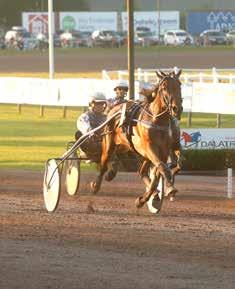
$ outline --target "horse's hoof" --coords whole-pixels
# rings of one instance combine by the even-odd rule
[[[144,204],[142,201],[142,197],[138,197],[135,201],[135,204],[136,208],[142,208]]]
[[[99,188],[97,185],[98,184],[94,181],[92,182],[90,182],[90,188],[92,193],[94,194],[98,192]]]
[[[109,170],[105,176],[105,180],[108,182],[112,181],[115,177],[117,173],[117,171],[111,170],[110,171]]]
[[[175,195],[173,196],[174,195],[170,196],[170,199],[168,199],[172,202],[176,201],[175,200]]]
[[[167,187],[166,185],[165,196],[168,197],[169,195],[174,196],[176,195],[174,194],[176,194],[178,190],[172,186]]]

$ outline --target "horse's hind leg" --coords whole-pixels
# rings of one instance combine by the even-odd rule
[[[147,187],[148,185],[149,187],[151,180],[149,176],[149,167],[150,169],[151,162],[147,160],[144,160],[139,170],[138,171],[140,175],[141,178]]]

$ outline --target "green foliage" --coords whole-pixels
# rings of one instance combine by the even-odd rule
[[[207,170],[211,171],[220,170],[225,170],[228,166],[231,167],[235,168],[235,151],[233,150],[228,151],[226,150],[188,150],[183,152],[183,154],[185,158],[185,160],[183,164],[183,170],[187,170],[191,171],[196,170]]]

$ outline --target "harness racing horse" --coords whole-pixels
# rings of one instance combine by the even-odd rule
[[[122,117],[118,116],[108,123],[105,129],[105,134],[102,141],[102,152],[100,166],[100,170],[94,182],[90,182],[93,195],[99,191],[103,177],[107,170],[108,163],[114,154],[120,151],[135,151],[142,157],[143,163],[140,172],[141,177],[146,185],[146,192],[136,200],[136,206],[141,207],[145,204],[154,192],[161,173],[165,181],[165,195],[174,195],[177,191],[173,183],[171,172],[167,165],[167,160],[170,154],[171,146],[171,123],[172,117],[179,118],[182,111],[181,84],[179,80],[181,69],[178,73],[172,72],[168,73],[156,72],[159,82],[153,91],[151,100],[143,104],[139,104],[135,114],[132,113],[131,117],[128,122],[128,118],[123,121]],[[119,110],[130,109],[137,106],[132,100],[116,106],[109,112],[108,118]],[[147,172],[150,165],[153,169],[150,176]],[[128,134],[126,129],[123,129],[127,120],[126,128],[131,127]]]

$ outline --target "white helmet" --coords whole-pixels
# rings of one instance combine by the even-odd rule
[[[128,84],[126,80],[118,80],[115,85],[114,90],[114,92],[117,88],[121,87],[122,88],[126,88],[124,89],[128,90]]]
[[[89,105],[94,102],[101,102],[106,103],[106,99],[105,95],[101,92],[96,92],[92,94],[91,94],[89,98]]]

